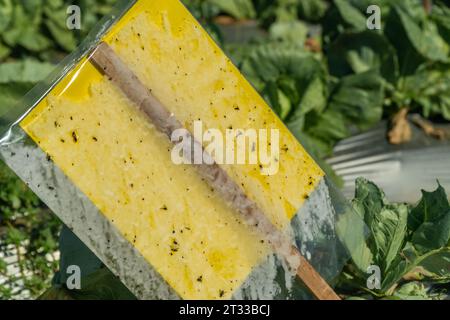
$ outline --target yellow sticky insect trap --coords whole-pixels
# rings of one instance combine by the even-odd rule
[[[172,143],[151,125],[122,93],[85,58],[21,121],[20,125],[28,134],[65,174],[141,254],[183,299],[205,299],[230,298],[254,269],[270,254],[271,250],[259,236],[249,231],[239,218],[199,176],[192,165],[175,165],[171,159]],[[189,131],[194,132],[194,121],[201,120],[206,128],[215,128],[224,133],[229,128],[279,129],[280,135],[279,173],[270,176],[262,175],[260,164],[222,165],[233,180],[241,186],[249,198],[258,204],[280,230],[284,229],[325,175],[322,171],[262,99],[186,9],[178,0],[151,1],[139,0],[115,25],[102,40],[108,44],[161,103],[166,106]]]

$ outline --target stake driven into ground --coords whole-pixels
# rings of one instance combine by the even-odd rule
[[[239,213],[246,224],[260,233],[271,246],[276,254],[284,260],[290,269],[294,271],[315,297],[321,300],[339,300],[340,298],[328,284],[302,255],[293,243],[292,239],[275,227],[256,203],[248,198],[242,188],[232,180],[226,172],[213,160],[211,156],[204,152],[205,161],[201,164],[195,164],[199,174],[222,198],[231,208]],[[172,134],[175,130],[185,129],[175,116],[152,95],[150,90],[146,88],[134,73],[123,63],[110,46],[102,42],[97,47],[90,56],[90,60],[100,72],[106,75],[141,112],[146,115],[156,128],[171,140]],[[200,148],[204,151],[202,145],[190,134],[188,130],[184,130],[186,136],[182,138],[183,150],[190,150],[194,148]],[[193,157],[194,152],[184,152],[184,154]],[[193,159],[188,159],[194,163]]]

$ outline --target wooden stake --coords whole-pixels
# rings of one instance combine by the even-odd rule
[[[431,14],[433,8],[433,4],[432,0],[422,0],[422,3],[425,10],[428,15]]]
[[[230,178],[226,172],[213,160],[211,156],[206,153],[206,163],[194,165],[202,178],[236,211],[240,214],[246,224],[257,230],[272,247],[275,253],[282,258],[291,269],[296,271],[298,276],[318,300],[341,300],[329,285],[293,245],[291,239],[275,227],[256,203],[248,198],[243,189]],[[100,43],[90,57],[90,61],[117,86],[134,105],[145,114],[158,130],[168,136],[170,140],[174,131],[180,129],[185,129],[172,113],[156,99],[137,77],[121,60],[107,43]],[[203,151],[203,147],[187,130],[183,130],[186,134],[181,141],[186,144],[182,149],[187,150],[192,150],[192,148],[199,148]],[[188,152],[192,158],[194,153]],[[179,144],[180,141],[171,141]]]

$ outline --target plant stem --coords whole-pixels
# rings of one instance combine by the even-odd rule
[[[409,112],[408,108],[404,107],[399,110],[393,117],[391,121],[391,128],[388,134],[388,138],[390,143],[395,145],[402,144],[411,140],[412,136],[412,131],[409,122],[407,118]]]

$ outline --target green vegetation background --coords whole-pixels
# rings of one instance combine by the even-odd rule
[[[290,129],[319,160],[329,155],[335,143],[356,131],[368,129],[383,118],[389,118],[403,108],[438,121],[450,121],[450,16],[449,1],[395,0],[184,0],[187,6],[225,50]],[[100,18],[109,12],[116,0],[0,0],[0,117],[37,83],[45,78],[65,55],[74,50]],[[50,258],[57,249],[60,224],[38,198],[0,161],[0,243],[7,244],[14,248],[25,247],[27,254],[19,261],[20,271],[16,279],[21,279],[33,298],[39,296],[50,284],[50,279],[57,269],[57,262]],[[376,209],[365,207],[359,211],[371,226],[373,211],[386,225],[381,238],[370,245],[363,260],[355,256],[356,266],[349,266],[350,295],[358,291],[362,285],[361,273],[366,263],[377,260],[384,264],[383,275],[391,274],[393,278],[380,291],[367,293],[373,296],[383,296],[409,272],[419,266],[392,260],[392,256],[406,252],[405,245],[412,243],[413,250],[408,247],[407,253],[415,255],[414,262],[426,254],[445,248],[448,230],[443,230],[439,244],[416,248],[412,236],[423,223],[432,224],[441,219],[447,223],[446,206],[442,205],[434,221],[420,221],[407,227],[403,224],[411,213],[411,209],[388,204],[378,196],[377,200],[369,201],[370,205],[379,204]],[[79,5],[82,13],[82,30],[69,31],[66,26],[68,5]],[[379,5],[382,15],[382,30],[368,30],[366,9],[373,4]],[[374,198],[379,192],[367,182],[360,182],[360,191],[364,189]],[[0,284],[0,299],[13,298],[13,291]],[[401,240],[390,238],[392,224],[403,232]],[[425,295],[421,287],[414,286],[403,290]],[[382,241],[397,241],[395,248],[384,248]],[[6,263],[0,258],[0,274],[6,274]],[[446,278],[444,273],[439,279],[443,283]],[[440,203],[445,203],[441,193]]]

